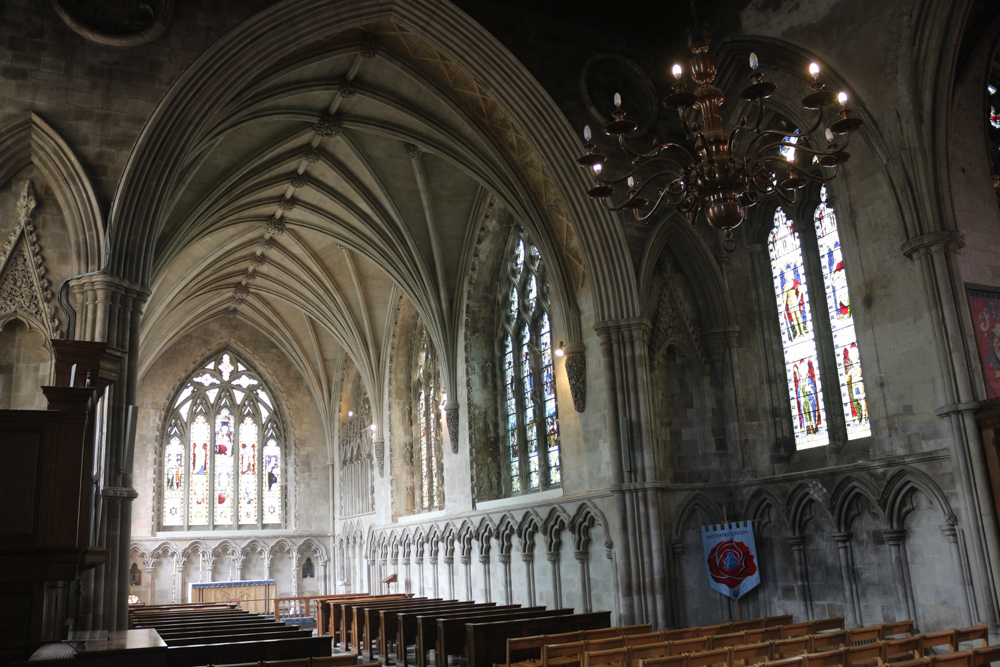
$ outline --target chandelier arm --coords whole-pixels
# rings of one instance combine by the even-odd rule
[[[824,114],[824,109],[822,106],[817,109],[817,117],[815,122],[809,130],[801,133],[801,136],[806,137],[813,134],[820,126],[822,122]]]
[[[691,164],[695,163],[694,159],[688,150],[681,145],[674,142],[661,143],[657,143],[652,151],[642,153],[635,151],[627,145],[623,135],[619,135],[619,144],[624,151],[635,158],[645,159],[646,158],[652,158],[665,150],[672,148],[676,149],[683,153]]]
[[[840,164],[834,166],[834,172],[827,176],[818,175],[812,172],[806,170],[793,163],[789,163],[781,158],[769,156],[761,159],[761,161],[773,161],[782,160],[785,166],[808,179],[816,182],[827,183],[833,180],[838,175]],[[781,189],[775,186],[776,191]]]
[[[678,111],[682,125],[682,128],[687,138],[694,140],[694,133],[689,122],[687,118],[687,107],[680,107]]]
[[[761,130],[761,126],[765,114],[766,108],[763,96],[758,99],[758,109],[757,116],[755,120],[754,129],[755,133],[759,133]]]
[[[783,138],[800,137],[807,136],[792,132],[787,132],[783,130],[773,129],[761,131],[753,137],[747,147],[746,155],[759,154],[763,149],[754,152],[754,148],[757,143],[766,137],[774,136]]]
[[[682,174],[686,169],[683,165],[669,158],[657,157],[645,161],[640,164],[634,169],[616,178],[607,178],[599,176],[594,179],[605,185],[613,185],[621,183],[640,172],[647,167],[655,163],[665,163],[673,166]],[[659,177],[665,175],[671,175],[671,172],[665,171],[661,171],[646,179],[646,184]]]

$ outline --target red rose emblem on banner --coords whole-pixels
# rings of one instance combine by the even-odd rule
[[[750,553],[750,549],[742,542],[735,542],[731,539],[719,543],[714,546],[708,556],[708,567],[710,575],[714,581],[730,588],[737,588],[744,580],[757,572],[757,566],[754,561],[754,556]]]

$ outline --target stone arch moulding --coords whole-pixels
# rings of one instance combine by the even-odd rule
[[[586,274],[601,277],[593,281],[596,320],[616,320],[640,315],[637,291],[624,234],[612,215],[593,205],[585,196],[586,176],[574,162],[578,143],[567,121],[542,87],[498,40],[447,0],[369,0],[354,3],[319,0],[287,0],[261,12],[219,40],[179,78],[152,116],[130,157],[112,208],[108,246],[110,272],[142,285],[148,283],[153,261],[151,244],[158,234],[162,210],[183,169],[184,158],[216,116],[254,75],[299,48],[303,33],[320,39],[353,27],[388,20],[415,34],[465,72],[506,117],[506,127],[494,127],[494,143],[513,163],[520,162],[518,186],[543,229],[554,230],[570,222],[580,242]],[[571,339],[580,339],[580,321],[571,317],[567,328]],[[516,147],[515,155],[498,134],[506,134]],[[549,254],[558,258],[552,235]]]
[[[57,131],[35,113],[27,113],[9,119],[0,124],[0,184],[6,183],[29,164],[33,164],[45,179],[54,192],[68,229],[73,249],[73,274],[79,274],[97,271],[101,268],[105,238],[103,219],[98,201],[89,178],[73,151]]]
[[[684,532],[688,529],[691,518],[697,512],[701,513],[710,525],[722,523],[722,509],[719,503],[701,491],[696,491],[688,495],[674,514],[675,518],[671,533],[672,544],[682,543]]]

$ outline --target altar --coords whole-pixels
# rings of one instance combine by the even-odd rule
[[[237,602],[241,608],[252,613],[271,613],[273,600],[275,596],[276,580],[272,579],[264,580],[249,580],[222,582],[192,583],[188,585],[188,602]]]

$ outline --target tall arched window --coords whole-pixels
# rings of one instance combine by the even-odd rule
[[[280,526],[282,522],[283,446],[281,429],[275,410],[273,395],[265,386],[259,375],[232,353],[222,352],[207,362],[184,383],[172,402],[165,435],[160,524],[165,529],[219,530],[250,529]]]
[[[506,440],[506,456],[509,463],[507,489],[510,494],[526,493],[561,485],[561,474],[558,423],[553,365],[553,351],[548,303],[548,285],[538,249],[521,232],[515,234],[510,245],[505,272],[506,278],[501,285],[502,317],[498,350],[503,370],[500,413]]]
[[[417,500],[422,511],[432,511],[442,509],[444,505],[442,441],[441,410],[443,387],[441,383],[437,360],[426,330],[422,329],[419,345],[415,383],[415,390],[417,409],[418,447],[419,455],[416,464],[420,469],[414,471],[418,488]]]
[[[796,448],[803,449],[829,444],[831,428],[824,396],[825,376],[827,370],[836,369],[842,406],[843,421],[837,416],[834,428],[850,439],[869,436],[871,431],[846,272],[843,261],[836,217],[824,186],[820,193],[820,202],[814,212],[815,249],[811,262],[807,260],[799,234],[781,207],[776,210],[768,244],[776,303],[778,312]],[[807,267],[810,263],[818,268],[823,288],[811,290]]]

